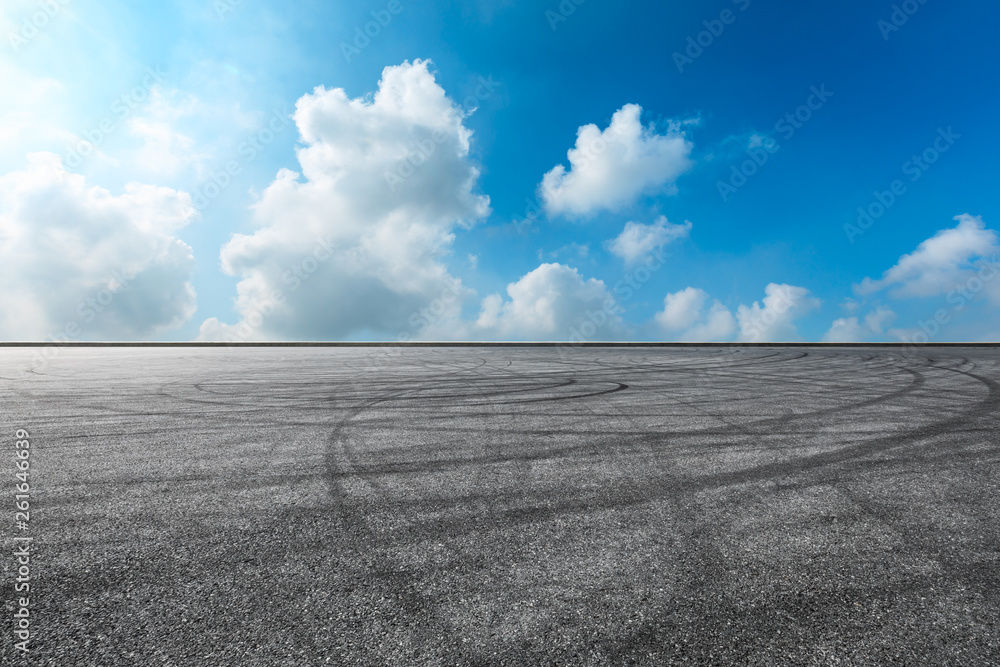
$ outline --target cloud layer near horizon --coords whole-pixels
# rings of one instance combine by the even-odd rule
[[[786,342],[800,339],[794,322],[820,306],[820,300],[812,296],[807,288],[784,284],[766,284],[764,298],[749,305],[738,305],[735,315],[718,300],[712,300],[708,293],[701,289],[692,287],[667,295],[664,300],[664,309],[655,315],[655,321],[673,340],[696,342],[726,342],[735,339],[744,342]]]
[[[481,339],[538,340],[604,340],[613,338],[624,330],[619,314],[621,310],[612,294],[603,282],[594,278],[584,279],[575,268],[556,263],[541,265],[507,287],[507,300],[498,294],[491,295],[483,300],[481,311],[474,330]]]
[[[58,156],[48,153],[30,154],[27,169],[0,176],[0,261],[6,272],[4,288],[0,293],[0,311],[8,315],[0,323],[0,336],[8,340],[124,340],[149,338],[184,323],[195,311],[195,294],[190,281],[195,261],[190,248],[173,235],[197,216],[188,195],[168,188],[132,183],[118,196],[101,188],[88,186],[83,176],[66,172]]]

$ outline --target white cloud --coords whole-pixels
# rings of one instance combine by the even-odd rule
[[[914,252],[902,256],[895,266],[886,271],[878,281],[867,277],[854,289],[860,294],[869,294],[892,287],[891,295],[895,297],[920,297],[940,295],[963,285],[975,274],[983,262],[1000,252],[997,234],[994,230],[986,229],[981,217],[966,214],[955,217],[959,224],[955,227],[939,231],[932,237],[922,242]]]
[[[791,285],[770,283],[765,287],[765,296],[761,303],[755,302],[750,306],[742,305],[738,307],[736,317],[739,327],[739,340],[750,342],[782,342],[798,339],[798,334],[793,322],[820,305],[820,301],[811,295],[808,289]]]
[[[195,341],[232,341],[236,340],[246,342],[262,341],[266,340],[259,330],[242,322],[235,324],[226,324],[214,316],[203,321],[199,328],[199,332]]]
[[[825,342],[865,342],[884,336],[886,326],[896,319],[896,313],[890,308],[883,305],[878,305],[861,318],[855,315],[837,319],[832,323],[831,327],[821,339]],[[856,300],[848,299],[842,306],[850,313],[858,312],[861,306]]]
[[[698,318],[700,313],[709,297],[706,292],[697,288],[689,287],[681,291],[666,295],[664,302],[664,310],[656,315],[657,322],[666,329],[672,331],[678,331],[692,326]]]
[[[566,214],[584,216],[603,209],[616,210],[633,203],[641,194],[664,191],[671,194],[676,192],[675,180],[691,166],[690,154],[693,146],[684,134],[681,123],[673,123],[665,134],[658,134],[652,126],[644,127],[640,120],[641,106],[629,103],[615,113],[608,128],[602,131],[592,123],[579,128],[575,146],[568,151],[569,171],[562,163],[546,173],[539,187],[539,192],[550,215]]]
[[[600,340],[613,337],[622,327],[620,308],[603,282],[592,278],[584,280],[576,269],[557,263],[546,263],[538,267],[507,287],[508,301],[498,294],[490,295],[483,300],[480,315],[474,327],[479,338],[521,340]]]
[[[832,323],[831,327],[822,338],[822,342],[863,342],[869,334],[865,327],[861,326],[857,317],[852,316],[847,318],[839,318]]]
[[[853,314],[859,311],[863,304],[857,300],[847,296],[841,304],[841,308],[846,312],[850,314]]]
[[[868,313],[864,319],[865,325],[872,333],[880,334],[884,332],[886,326],[896,319],[896,314],[888,306],[879,305]]]
[[[682,335],[681,340],[697,342],[708,341],[726,341],[731,339],[736,330],[736,322],[731,312],[721,302],[715,301],[702,320]]]
[[[537,255],[539,262],[544,262],[545,257],[556,259],[562,256],[568,255],[575,259],[585,259],[589,257],[590,253],[590,249],[589,244],[582,244],[575,242],[571,242],[552,251],[546,252],[542,249],[538,248]]]
[[[665,216],[661,216],[651,225],[646,225],[632,221],[627,222],[621,234],[607,243],[608,250],[613,254],[623,259],[626,263],[631,264],[644,259],[665,245],[688,236],[693,225],[688,221],[680,225],[669,223]]]
[[[811,296],[806,288],[772,283],[766,286],[764,299],[749,306],[740,304],[735,315],[718,300],[712,300],[709,294],[703,290],[692,287],[666,295],[664,302],[664,309],[654,316],[656,323],[676,340],[696,342],[731,340],[735,335],[739,341],[754,342],[778,342],[796,339],[798,335],[793,321],[803,316],[819,305],[819,300]]]
[[[716,299],[709,307],[710,296],[703,290],[689,287],[678,292],[666,295],[664,302],[664,310],[656,314],[655,321],[665,330],[673,334],[674,339],[682,341],[700,342],[711,341],[724,341],[732,339],[736,331],[736,322],[731,312]]]
[[[432,320],[419,313],[432,302],[446,303],[449,314],[435,314],[433,320],[451,316],[470,291],[449,275],[441,260],[450,250],[455,226],[470,225],[489,213],[489,198],[475,193],[479,171],[468,158],[471,133],[463,124],[465,114],[437,83],[425,60],[385,68],[373,99],[349,99],[344,90],[320,87],[298,100],[294,117],[304,146],[297,151],[303,175],[282,169],[253,209],[259,229],[251,235],[235,234],[222,250],[222,266],[229,275],[239,276],[237,307],[243,317],[242,328],[268,338],[342,338],[353,334],[377,337],[416,333]]]
[[[757,133],[752,133],[747,141],[746,150],[751,150],[755,148],[765,147],[766,146],[773,147],[774,143],[774,139],[768,135]]]
[[[83,176],[66,173],[58,156],[50,153],[30,154],[28,168],[0,176],[0,264],[4,265],[5,285],[0,297],[0,336],[6,339],[44,339],[50,336],[72,339],[141,339],[181,325],[193,314],[196,298],[190,280],[194,262],[191,249],[173,235],[196,216],[189,195],[171,189],[130,183],[118,197],[99,187],[88,187]]]

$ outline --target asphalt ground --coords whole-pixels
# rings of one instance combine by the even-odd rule
[[[924,348],[910,354],[892,348],[483,348],[54,349],[44,365],[32,349],[0,349],[4,509],[0,522],[5,619],[0,644],[3,665],[732,665],[1000,665],[1000,350]],[[12,537],[31,534],[31,641],[27,661],[15,654]],[[28,533],[14,529],[15,430],[30,432],[31,513]]]

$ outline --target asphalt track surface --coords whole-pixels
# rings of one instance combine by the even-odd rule
[[[894,349],[838,348],[571,349],[494,347],[449,349],[60,349],[43,365],[30,349],[0,349],[5,461],[12,461],[17,427],[31,433],[32,637],[28,664],[49,665],[748,665],[1000,665],[1000,350],[924,348],[906,356]],[[13,610],[12,515],[0,519],[6,611]],[[15,664],[10,616],[5,613],[1,663]],[[5,463],[4,498],[13,483],[13,467]]]

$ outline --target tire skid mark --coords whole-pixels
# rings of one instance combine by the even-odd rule
[[[506,510],[494,517],[498,520],[515,524],[545,522],[563,513],[583,513],[660,501],[677,494],[687,495],[727,487],[765,482],[778,478],[800,475],[813,475],[824,470],[831,470],[895,448],[905,447],[925,448],[928,441],[953,432],[956,426],[996,413],[1000,399],[1000,385],[987,378],[966,372],[937,367],[959,373],[983,383],[990,390],[987,397],[961,414],[904,432],[869,440],[835,450],[719,474],[692,478],[673,476],[618,492],[614,491],[580,500],[553,497],[538,506]],[[442,519],[435,531],[450,535],[466,533],[462,526]],[[897,398],[912,392],[909,386],[894,392]],[[921,386],[920,373],[911,369],[904,369],[914,375],[914,382]],[[435,461],[434,468],[447,467],[448,462]],[[455,462],[461,465],[473,465],[474,461]],[[676,434],[680,436],[702,434],[697,432]],[[420,470],[407,469],[408,474]],[[834,415],[836,411],[824,411]]]

